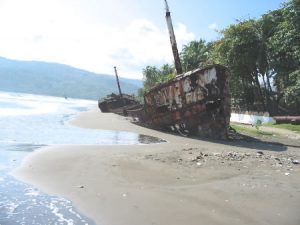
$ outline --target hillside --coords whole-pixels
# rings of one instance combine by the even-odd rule
[[[113,92],[117,94],[118,90],[116,83],[115,76],[113,75],[97,74],[65,65],[56,63],[50,63],[35,61],[26,61],[12,60],[0,57],[0,91],[18,92],[36,94],[56,96],[61,96],[74,98],[91,99],[97,99]],[[120,78],[121,87],[124,93],[136,93],[138,89],[142,86],[142,81],[132,79]]]

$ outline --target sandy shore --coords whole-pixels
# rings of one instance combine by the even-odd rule
[[[296,163],[300,158],[300,148],[254,142],[219,142],[207,141],[185,138],[144,128],[130,123],[128,119],[112,114],[102,114],[96,111],[83,113],[71,122],[75,125],[87,128],[129,131],[165,139],[168,143],[143,145],[79,146],[47,147],[31,154],[14,173],[17,178],[34,185],[49,193],[63,196],[73,201],[76,207],[86,215],[92,218],[100,225],[169,225],[250,224],[257,224],[300,225],[300,165]]]

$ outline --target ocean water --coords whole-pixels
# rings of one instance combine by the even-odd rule
[[[20,181],[11,176],[10,172],[19,165],[24,158],[33,151],[44,146],[51,145],[78,144],[82,145],[87,144],[145,144],[149,142],[159,143],[164,141],[158,138],[140,135],[135,133],[85,129],[72,126],[67,121],[80,112],[81,112],[97,106],[97,102],[93,101],[33,95],[17,93],[0,92],[0,225],[80,225],[95,224],[92,220],[82,215],[73,207],[72,202],[59,196],[52,196],[42,192],[36,188]]]
[[[53,97],[0,92],[0,143],[10,144],[40,144],[44,145],[63,144],[139,144],[148,143],[147,137],[135,133],[101,130],[96,130],[80,128],[68,124],[68,120],[81,111],[84,111],[92,107],[97,107],[97,101],[92,101],[73,99],[68,99]],[[151,142],[161,142],[162,140],[153,138]]]

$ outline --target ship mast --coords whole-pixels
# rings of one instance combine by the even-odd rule
[[[179,56],[176,40],[172,23],[171,16],[171,15],[167,1],[168,0],[165,0],[166,16],[167,25],[170,37],[170,40],[172,48],[173,55],[175,63],[175,67],[177,74],[179,74],[183,73],[183,72]]]
[[[120,85],[117,71],[116,66],[114,66],[114,69],[117,83],[120,97],[122,97],[122,94]]]

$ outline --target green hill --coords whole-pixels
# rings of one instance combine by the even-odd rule
[[[56,63],[50,63],[35,61],[26,61],[12,60],[0,57],[0,90],[2,91],[17,92],[65,97],[88,99],[97,99],[113,92],[118,93],[115,76],[113,75],[97,74],[65,65]],[[121,88],[122,86],[122,92],[130,94],[136,93],[138,89],[142,86],[142,81],[132,79],[120,78]]]

